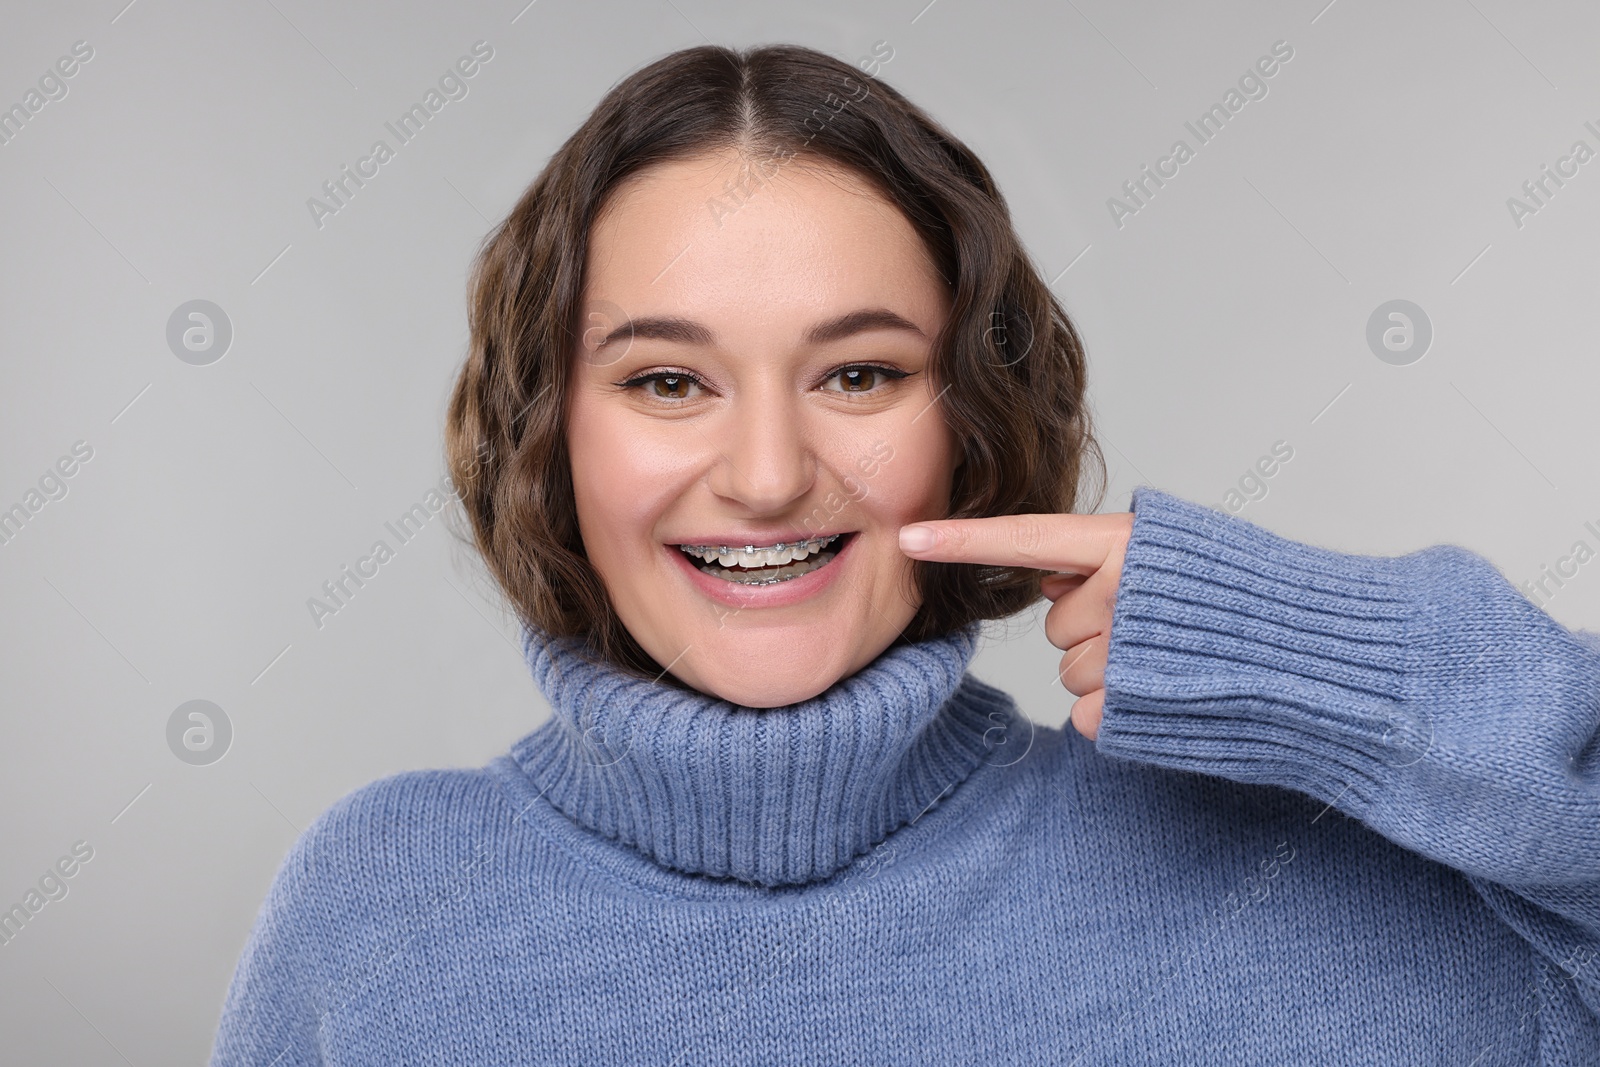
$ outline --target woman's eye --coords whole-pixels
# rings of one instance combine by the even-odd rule
[[[652,401],[675,402],[693,399],[692,389],[703,388],[702,383],[690,373],[674,372],[653,372],[618,384],[625,390],[643,390],[646,397]],[[881,391],[885,380],[903,379],[910,373],[876,365],[865,364],[842,367],[830,373],[826,381],[838,380],[841,387],[826,390],[850,394],[870,394]]]
[[[654,378],[654,392],[657,396],[668,399],[683,399],[687,397],[691,382],[687,376],[677,375],[667,375]]]
[[[897,379],[907,377],[907,372],[896,371],[889,368],[873,365],[852,365],[835,371],[829,376],[830,381],[836,378],[841,382],[842,388],[834,391],[849,393],[871,393],[882,378]]]
[[[690,389],[700,384],[693,376],[679,372],[659,372],[643,376],[621,383],[624,389],[636,389],[649,386],[647,394],[652,399],[675,401],[688,399]]]

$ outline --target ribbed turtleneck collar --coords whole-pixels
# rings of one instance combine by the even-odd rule
[[[523,648],[534,678],[553,709],[550,720],[512,746],[511,756],[549,801],[582,827],[631,846],[667,868],[770,886],[801,883],[825,878],[948,795],[982,762],[1007,762],[998,743],[1010,734],[1016,706],[1003,694],[965,674],[981,632],[977,623],[939,638],[890,648],[865,668],[807,701],[759,710],[636,677],[581,657],[577,641],[524,632]]]

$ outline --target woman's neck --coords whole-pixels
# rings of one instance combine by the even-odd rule
[[[579,641],[524,634],[524,650],[534,677],[552,707],[552,719],[514,745],[511,755],[550,802],[583,827],[631,846],[668,868],[771,886],[803,883],[826,878],[947,795],[981,763],[1005,761],[1002,742],[1017,716],[1014,705],[964,676],[981,632],[977,623],[939,638],[891,647],[866,667],[811,699],[777,708],[744,708],[709,695],[635,677],[581,655]]]

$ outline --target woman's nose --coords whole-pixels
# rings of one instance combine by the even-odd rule
[[[717,427],[708,428],[707,438],[716,452],[707,481],[709,488],[720,497],[737,502],[754,514],[777,514],[809,492],[816,479],[816,459],[798,397],[761,399],[753,398],[732,404]]]

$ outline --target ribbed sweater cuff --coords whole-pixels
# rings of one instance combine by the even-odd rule
[[[1582,885],[1592,895],[1600,883],[1600,638],[1566,629],[1514,588],[1490,561],[1456,544],[1435,544],[1398,557],[1345,554],[1289,540],[1240,519],[1140,486],[1110,633],[1098,751],[1238,781],[1292,787],[1356,817],[1393,841],[1461,871],[1511,887]]]
[[[1417,762],[1430,744],[1433,728],[1426,711],[1407,699],[1407,670],[1421,607],[1413,575],[1419,558],[1348,555],[1295,542],[1233,516],[1142,486],[1133,495],[1134,522],[1115,605],[1106,673],[1104,711],[1096,742],[1100,752],[1246,781],[1288,785],[1328,800],[1349,792],[1368,801],[1395,768]]]

